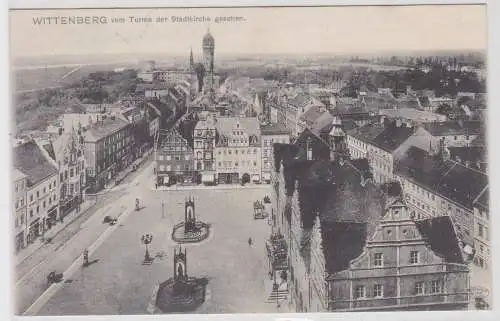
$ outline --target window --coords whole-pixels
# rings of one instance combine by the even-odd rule
[[[167,165],[166,167],[166,171],[171,171],[171,165]]]
[[[410,254],[410,264],[418,264],[419,262],[419,252],[417,251],[411,251]]]
[[[440,293],[441,291],[441,285],[439,280],[432,280],[431,283],[431,293]]]
[[[221,162],[218,162],[218,166],[221,167]]]
[[[478,223],[478,236],[480,237],[484,237],[484,229],[483,225]]]
[[[29,215],[30,213],[30,217],[33,217],[33,210],[30,210]]]
[[[355,291],[355,299],[365,298],[365,288],[362,284],[361,286],[356,286]]]
[[[43,204],[43,208],[47,207],[46,206],[46,201],[44,201]]]
[[[377,285],[374,285],[373,292],[373,296],[376,297],[383,297],[383,285],[379,284],[375,284]]]
[[[37,198],[39,197],[39,191],[36,192]]]
[[[39,206],[37,206],[36,211],[38,215],[39,212]]]
[[[374,258],[374,266],[383,266],[383,253],[375,253]]]
[[[419,295],[424,294],[424,282],[416,282],[415,285],[414,290],[414,294]]]
[[[454,140],[457,140],[457,136],[454,136]]]

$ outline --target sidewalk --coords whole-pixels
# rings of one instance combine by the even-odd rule
[[[212,186],[196,185],[174,185],[169,187],[161,186],[157,188],[153,187],[150,189],[153,191],[171,191],[192,190],[227,190],[262,189],[270,188],[272,186],[268,184],[250,184],[243,186],[237,184],[231,185],[233,184],[223,184],[219,185]]]
[[[63,222],[58,221],[50,230],[46,231],[43,235],[38,237],[34,242],[26,247],[16,254],[14,259],[15,263],[15,267],[30,257],[44,245],[44,240],[50,238],[54,237],[65,228],[80,216],[96,204],[92,201],[87,201],[89,200],[83,202],[80,206],[80,211],[73,210],[68,214],[64,217]]]

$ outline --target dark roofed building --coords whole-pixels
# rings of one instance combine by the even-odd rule
[[[464,165],[483,172],[487,173],[487,161],[486,148],[481,146],[471,146],[467,147],[448,147],[450,154],[451,159]]]
[[[303,144],[311,134],[293,145],[279,144],[274,145],[275,169],[273,180],[276,203],[276,221],[289,246],[290,293],[298,312],[319,312],[343,310],[369,310],[404,309],[410,306],[414,309],[445,308],[449,306],[462,308],[467,301],[467,295],[457,296],[454,292],[467,292],[468,272],[466,265],[457,267],[460,291],[454,289],[454,285],[443,279],[441,273],[427,274],[425,282],[431,283],[435,279],[439,279],[442,287],[448,289],[449,297],[430,304],[417,298],[420,294],[413,292],[416,285],[421,279],[409,272],[416,269],[410,266],[411,248],[421,253],[421,260],[439,267],[445,264],[458,262],[460,258],[452,254],[444,259],[439,251],[444,251],[446,246],[453,247],[453,229],[446,229],[446,223],[439,223],[442,227],[431,225],[420,228],[427,234],[421,237],[411,218],[403,216],[403,208],[402,189],[398,182],[387,183],[379,187],[373,184],[368,161],[364,159],[351,160],[342,158],[332,160],[321,157],[307,157]],[[366,271],[373,271],[374,262],[388,268],[395,266],[397,259],[397,247],[406,249],[397,266],[408,267],[407,273],[403,268],[400,278],[406,280],[399,293],[395,286],[397,277],[387,275],[386,270],[381,269],[374,279],[380,282],[382,295],[386,293],[390,300],[360,300],[373,298],[373,283],[366,279]],[[386,226],[394,229],[394,221],[413,228],[406,239],[395,230],[387,233]],[[438,239],[435,232],[442,229],[448,244],[435,245]],[[379,245],[383,257],[375,259],[373,251]],[[410,235],[420,240],[420,244],[412,242]],[[356,297],[356,288],[364,285],[363,289],[359,288],[359,297]],[[432,249],[438,254],[424,254]],[[400,210],[400,217],[393,216]],[[427,267],[421,266],[422,274]]]
[[[49,160],[40,149],[40,147],[33,141],[29,141],[14,148],[14,167],[27,176],[28,188],[38,184],[48,178],[58,174],[58,170]]]
[[[23,233],[26,237],[27,244],[31,244],[45,231],[51,228],[59,218],[58,170],[48,154],[33,140],[31,139],[26,142],[15,147],[13,151],[13,167],[24,175],[26,184],[25,188],[26,210],[26,214],[25,229]]]
[[[450,147],[459,147],[468,145],[479,136],[484,134],[485,132],[484,124],[480,121],[453,121],[429,123],[423,124],[423,127],[433,136],[440,139],[444,138],[445,144]]]

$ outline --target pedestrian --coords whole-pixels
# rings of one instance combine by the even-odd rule
[[[249,246],[252,246],[252,239],[253,238],[249,237],[248,242]]]
[[[86,248],[83,253],[83,265],[86,266],[88,265],[88,251]]]
[[[155,189],[159,188],[158,187],[158,183],[155,183]]]

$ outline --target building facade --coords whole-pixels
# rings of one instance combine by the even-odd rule
[[[18,170],[26,176],[26,210],[27,214],[26,227],[26,245],[33,243],[42,234],[56,224],[59,218],[58,179],[58,170],[47,157],[35,141],[31,140],[14,148],[14,168]]]
[[[27,201],[27,176],[21,172],[17,169],[14,169],[13,175],[12,190],[13,200],[12,198],[14,213],[14,234],[14,241],[15,253],[25,247],[26,243],[27,231],[27,213],[26,209]]]
[[[230,117],[222,117],[217,119],[215,125],[218,135],[215,148],[215,161],[218,183],[238,183],[261,182],[261,141],[260,126],[257,117],[240,118]]]
[[[407,150],[413,146],[418,147],[431,153],[438,150],[439,141],[421,127],[409,127],[400,122],[390,122],[382,124],[377,123],[368,125],[348,131],[347,136],[347,142],[351,157],[355,159],[367,158],[373,171],[375,181],[379,183],[389,182],[395,179],[394,172],[394,165],[397,160],[405,156]]]
[[[84,155],[86,161],[87,171],[86,175],[90,186],[94,192],[103,188],[109,184],[119,171],[123,170],[126,166],[132,162],[131,147],[133,141],[131,135],[130,123],[118,117],[110,116],[110,117],[91,124],[83,133],[85,150]]]
[[[416,222],[411,219],[403,199],[396,199],[387,209],[375,232],[366,243],[363,253],[349,264],[348,268],[328,276],[329,310],[336,311],[439,310],[450,310],[467,309],[469,302],[469,270],[463,259],[452,224],[448,217],[435,218]]]
[[[266,125],[261,125],[260,129],[262,146],[261,147],[262,158],[261,162],[262,174],[262,180],[265,182],[270,183],[272,174],[273,162],[273,146],[275,143],[290,144],[290,132],[286,129],[276,124],[268,124]]]
[[[189,146],[187,142],[174,128],[168,131],[161,133],[156,144],[154,157],[155,161],[154,167],[158,186],[165,185],[169,185],[179,183],[193,183],[196,181],[196,177],[194,169],[194,154],[193,149]]]
[[[54,137],[47,142],[40,142],[47,155],[59,171],[59,189],[60,217],[63,218],[73,210],[78,209],[83,201],[83,193],[86,186],[86,167],[84,153],[84,147],[83,128],[73,129],[68,132],[64,132]]]
[[[450,160],[441,154],[437,157],[433,157],[421,150],[413,148],[408,151],[408,156],[399,161],[396,170],[397,178],[403,186],[406,202],[410,210],[410,215],[416,220],[442,216],[449,216],[455,227],[457,235],[462,243],[462,247],[465,252],[471,255],[483,253],[482,259],[486,258],[489,250],[488,232],[489,228],[487,214],[484,209],[487,203],[487,195],[482,194],[488,189],[488,176],[483,173]],[[485,205],[478,205],[485,202]],[[478,210],[483,207],[483,211]]]
[[[216,181],[216,162],[215,157],[216,135],[217,131],[215,125],[218,119],[210,118],[203,121],[199,121],[195,126],[193,135],[194,153],[194,169],[200,173],[201,175],[202,182],[206,184],[214,184]]]

